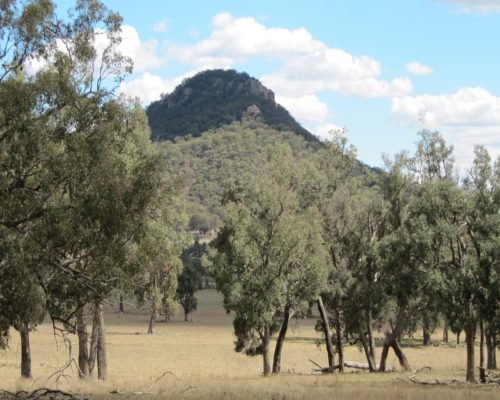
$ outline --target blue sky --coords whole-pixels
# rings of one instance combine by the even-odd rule
[[[314,133],[325,135],[328,130],[337,127],[346,127],[349,141],[357,147],[359,158],[372,165],[381,165],[381,154],[413,148],[419,130],[423,128],[439,130],[455,146],[457,163],[462,169],[472,160],[474,144],[484,144],[495,158],[500,152],[500,0],[367,0],[251,1],[141,1],[103,0],[109,8],[119,12],[124,18],[124,51],[134,59],[135,71],[120,88],[127,94],[140,97],[144,105],[173,89],[182,79],[207,68],[233,68],[256,77],[276,93],[277,100],[287,108],[297,120]],[[59,0],[61,9],[69,2]]]

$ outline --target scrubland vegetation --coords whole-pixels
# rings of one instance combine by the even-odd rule
[[[198,398],[288,398],[292,399],[317,398],[356,398],[381,399],[389,397],[408,399],[424,399],[439,396],[444,399],[495,399],[499,392],[493,388],[472,386],[424,387],[398,381],[414,374],[404,373],[370,374],[364,371],[350,370],[343,374],[309,375],[315,367],[308,358],[324,365],[328,362],[324,344],[318,345],[323,336],[313,328],[317,318],[292,321],[288,342],[284,349],[282,374],[267,378],[262,377],[259,371],[261,367],[260,357],[247,357],[233,351],[232,317],[222,310],[221,296],[211,289],[198,292],[199,310],[192,314],[189,322],[183,322],[182,312],[170,322],[157,324],[154,335],[146,335],[149,318],[147,313],[126,306],[127,313],[119,314],[108,309],[106,313],[109,360],[109,374],[106,382],[93,381],[88,382],[78,379],[75,368],[65,370],[66,377],[61,377],[57,386],[58,374],[48,378],[66,364],[68,357],[67,349],[61,339],[54,337],[51,324],[45,322],[32,335],[34,380],[28,381],[19,378],[19,341],[13,336],[10,349],[1,353],[2,389],[16,390],[50,386],[73,392],[92,394],[96,397],[134,397],[133,392],[143,392],[139,397]],[[407,351],[415,367],[431,366],[433,370],[420,372],[416,376],[420,379],[460,379],[464,372],[465,346],[421,346],[421,336],[416,335]],[[357,345],[345,347],[346,358],[353,361],[364,361],[364,356]],[[390,357],[389,365],[398,367],[397,358]],[[441,334],[440,330],[432,337],[438,344]],[[116,390],[130,395],[110,395]],[[71,339],[75,350],[76,336],[72,335]],[[383,335],[376,333],[381,340]]]
[[[0,59],[3,71],[0,75],[0,344],[3,351],[0,366],[0,388],[12,391],[47,386],[102,396],[157,395],[187,398],[308,398],[355,397],[442,398],[497,397],[499,382],[496,358],[500,328],[500,160],[492,160],[484,147],[475,146],[473,165],[460,177],[454,167],[453,150],[437,131],[421,130],[416,148],[385,159],[385,170],[374,170],[359,162],[343,131],[335,131],[324,144],[300,131],[286,111],[278,108],[280,123],[270,124],[265,107],[274,107],[272,94],[247,75],[229,71],[208,71],[200,74],[203,85],[190,86],[189,97],[206,96],[213,85],[216,101],[194,101],[200,108],[220,103],[234,80],[254,96],[265,96],[260,112],[231,109],[218,126],[210,119],[209,130],[177,133],[172,142],[153,143],[146,115],[140,103],[116,96],[116,86],[133,67],[119,52],[121,18],[98,1],[79,0],[70,18],[59,19],[50,0],[6,1],[0,4]],[[193,243],[191,231],[210,232],[210,245]],[[175,112],[175,104],[166,97],[154,107],[168,106],[169,119]],[[207,279],[218,288],[199,291]],[[464,344],[453,345],[457,333]],[[246,101],[232,103],[247,108]],[[129,313],[116,313],[122,306]],[[421,388],[416,381],[433,387]]]

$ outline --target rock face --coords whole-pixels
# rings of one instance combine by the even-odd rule
[[[259,108],[254,104],[253,104],[249,106],[243,114],[243,117],[249,119],[255,119],[259,117],[262,114]]]
[[[198,136],[207,130],[245,118],[259,118],[272,127],[279,130],[290,130],[302,136],[311,141],[316,141],[315,137],[306,130],[291,117],[287,110],[275,102],[275,94],[259,81],[245,73],[239,73],[233,70],[209,70],[200,73],[186,80],[171,93],[163,96],[160,100],[152,103],[146,110],[152,132],[153,140],[173,140],[177,137],[189,135]]]
[[[275,96],[273,92],[261,84],[261,82],[245,73],[240,73],[230,70],[209,70],[201,73],[185,81],[175,89],[173,93],[165,97],[169,108],[185,105],[197,101],[193,96],[202,96],[223,98],[228,99],[249,96],[255,96],[269,101],[275,104]]]

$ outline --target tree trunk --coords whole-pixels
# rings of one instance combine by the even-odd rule
[[[481,319],[480,324],[480,366],[479,364],[480,382],[482,383],[486,383],[486,377],[484,365],[484,329],[483,322]]]
[[[367,361],[370,373],[371,372],[375,372],[376,368],[375,360],[372,357],[368,343],[367,336],[361,327],[359,333],[360,338],[364,351]]]
[[[97,350],[97,356],[98,378],[100,380],[106,380],[107,376],[107,364],[106,343],[103,306],[102,303],[99,303],[96,310],[98,315],[99,323],[98,331]]]
[[[99,332],[99,322],[98,307],[97,302],[94,306],[94,315],[92,329],[91,337],[89,354],[88,361],[89,377],[93,375],[95,368],[97,356],[97,352]]]
[[[431,336],[430,332],[428,328],[424,326],[423,329],[423,345],[425,346],[429,346],[432,344],[431,340]]]
[[[336,318],[335,322],[336,338],[336,347],[339,360],[338,365],[339,363],[339,373],[343,373],[344,371],[344,356],[342,344],[342,334],[341,315],[340,311],[336,308]]]
[[[372,321],[371,310],[368,310],[366,314],[366,326],[368,338],[368,344],[370,352],[370,355],[373,361],[373,365],[376,366],[376,365],[375,342],[373,334],[372,325]]]
[[[151,312],[151,314],[148,329],[147,333],[149,334],[153,334],[153,331],[155,323],[155,309],[153,308]]]
[[[28,325],[24,322],[19,325],[19,330],[21,341],[21,376],[24,378],[32,379],[31,362],[30,342]]]
[[[125,313],[124,308],[124,298],[123,294],[120,294],[119,305],[119,313]]]
[[[449,338],[448,337],[449,328],[447,320],[445,320],[443,330],[443,342],[448,343]]]
[[[264,324],[263,345],[263,372],[264,376],[266,376],[270,375],[271,371],[270,357],[269,353],[270,353],[269,349],[270,345],[270,328],[269,323]]]
[[[407,371],[411,371],[410,365],[400,345],[401,332],[405,321],[403,309],[400,308],[397,316],[395,324],[391,332],[386,331],[385,336],[385,340],[383,350],[379,367],[380,372],[386,372],[386,362],[388,354],[389,348],[392,347],[394,351],[403,370]]]
[[[456,344],[459,345],[460,343],[460,333],[462,332],[457,332],[456,337]]]
[[[85,318],[85,311],[83,306],[77,311],[76,318],[77,334],[78,338],[79,352],[78,360],[79,372],[79,376],[81,379],[85,379],[89,377],[89,362],[88,339],[87,322]]]
[[[393,349],[403,370],[409,372],[407,371],[411,371],[411,367],[406,356],[402,350],[400,344],[397,340],[393,340],[391,344],[391,346]]]
[[[489,329],[486,329],[486,335],[485,340],[486,338],[487,358],[487,368],[490,369],[497,369],[496,352],[496,333]]]
[[[468,323],[465,328],[467,355],[466,378],[467,382],[473,383],[475,382],[474,371],[475,362],[474,357],[475,333],[476,328],[474,324]]]
[[[328,358],[328,364],[329,368],[333,368],[334,364],[335,364],[334,353],[333,347],[331,339],[331,335],[328,318],[321,296],[319,296],[317,301],[318,309],[319,310],[322,322],[322,326],[325,339],[326,346]]]
[[[153,278],[153,284],[152,301],[151,308],[152,310],[148,328],[148,334],[153,334],[153,331],[154,325],[156,321],[156,317],[157,297],[157,283],[156,278],[157,277]]]
[[[285,340],[286,335],[288,328],[289,321],[292,315],[291,307],[288,303],[285,307],[284,312],[283,319],[280,331],[276,343],[273,361],[273,371],[272,369],[273,374],[279,374],[281,367],[281,357],[283,344]]]
[[[386,363],[389,350],[390,347],[389,342],[387,336],[383,346],[380,362],[379,368],[379,372],[385,372],[386,370]]]

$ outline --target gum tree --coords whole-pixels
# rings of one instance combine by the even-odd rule
[[[151,144],[145,114],[138,105],[117,97],[114,90],[131,68],[131,61],[118,52],[121,39],[121,18],[96,0],[78,0],[67,20],[56,17],[53,1],[37,0],[26,2],[7,0],[0,4],[0,150],[0,234],[2,251],[0,256],[1,300],[12,304],[4,277],[26,275],[26,281],[17,279],[11,283],[27,290],[24,282],[37,286],[43,293],[42,299],[53,321],[80,334],[80,375],[86,376],[91,367],[96,350],[100,379],[106,378],[105,348],[102,301],[121,280],[136,274],[140,266],[131,259],[131,248],[144,242],[154,218],[164,224],[170,222],[154,211],[163,200],[170,204],[167,194],[170,183],[165,175],[162,156]],[[85,315],[82,311],[89,303],[95,306],[96,335],[92,334],[90,355],[86,349],[88,340]],[[16,307],[1,307],[0,318],[3,331],[12,325],[22,313]],[[33,318],[32,327],[38,319]]]
[[[282,314],[281,325],[275,349],[272,372],[279,373],[281,365],[281,349],[284,342],[290,317],[310,301],[316,298],[325,278],[324,265],[325,260],[321,245],[315,209],[302,210],[299,197],[300,178],[289,149],[284,146],[269,153],[269,162],[258,171],[234,183],[227,191],[224,200],[227,213],[225,224],[217,237],[206,261],[207,270],[214,276],[218,289],[223,293],[225,310],[235,312],[234,327],[237,338],[236,349],[240,351],[246,349],[248,353],[261,353],[263,357],[263,373],[268,376],[271,372],[270,343],[271,334]]]

